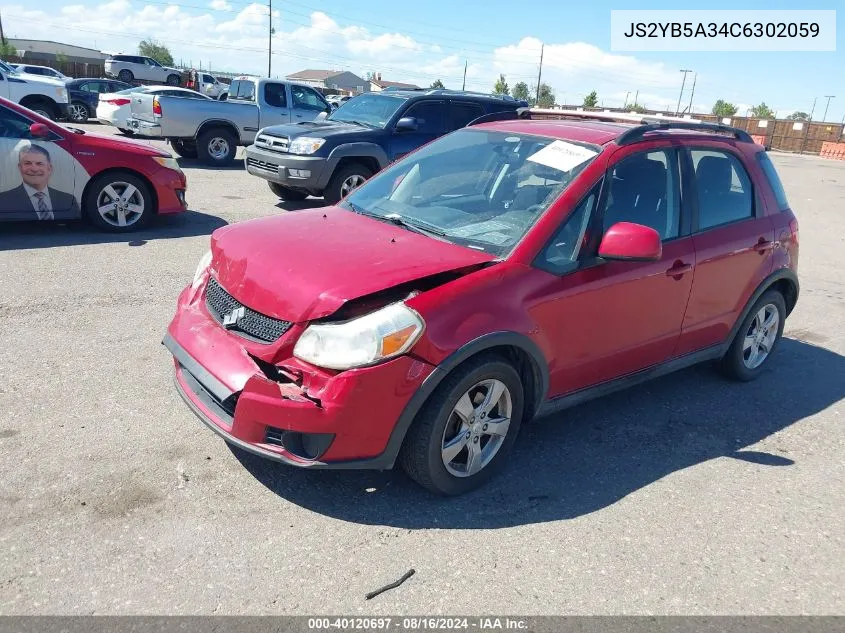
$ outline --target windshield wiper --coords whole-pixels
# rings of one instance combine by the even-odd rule
[[[354,203],[347,201],[345,202],[354,212],[380,221],[389,223],[404,227],[418,233],[435,235],[444,238],[447,234],[435,226],[419,220],[404,217],[394,213],[386,215],[371,212],[366,210]]]

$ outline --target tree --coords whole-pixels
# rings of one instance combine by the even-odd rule
[[[634,105],[628,107],[627,110],[633,112],[641,114],[645,114],[648,113],[648,109],[643,106],[638,104],[634,104]]]
[[[512,95],[515,99],[519,100],[523,100],[527,101],[529,98],[529,92],[527,84],[524,82],[519,82],[513,87]]]
[[[152,38],[143,40],[139,43],[138,50],[139,54],[151,58],[165,66],[173,66],[174,63],[173,58],[169,50],[165,45],[157,43]]]
[[[721,99],[717,100],[712,109],[712,114],[721,117],[730,117],[736,114],[738,108],[733,104],[725,101]]]
[[[791,120],[798,120],[805,121],[809,120],[809,116],[806,112],[796,111],[785,118]]]
[[[499,95],[509,95],[509,87],[504,74],[500,74],[500,75],[494,86],[493,93]]]
[[[445,86],[439,78],[429,86],[433,89],[445,89]]]
[[[583,103],[583,107],[596,107],[598,104],[597,91],[593,91],[585,97]]]
[[[555,96],[550,86],[545,83],[541,83],[538,96],[536,103],[537,107],[544,108],[551,108],[555,103]]]
[[[767,119],[771,119],[775,118],[774,111],[765,104],[763,101],[759,106],[751,107],[752,116],[756,118]]]
[[[16,57],[18,53],[16,48],[9,41],[4,38],[2,42],[0,42],[0,57],[7,59],[11,57]]]

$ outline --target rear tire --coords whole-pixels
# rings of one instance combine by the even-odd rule
[[[185,158],[196,159],[198,155],[198,152],[196,143],[192,141],[186,141],[179,139],[173,139],[170,144],[174,152],[180,156]]]
[[[334,205],[356,188],[372,176],[372,171],[367,167],[360,163],[350,163],[339,169],[332,177],[324,192],[324,200],[329,204]]]
[[[155,200],[147,183],[135,174],[127,171],[112,171],[94,178],[88,185],[83,201],[83,213],[99,229],[109,232],[130,232],[142,228],[149,223],[156,211]]]
[[[443,495],[459,495],[479,487],[497,473],[505,464],[519,431],[525,403],[523,388],[519,375],[512,365],[496,354],[485,354],[472,359],[452,372],[437,388],[422,408],[410,428],[399,453],[399,461],[408,475],[418,483],[433,492]],[[484,403],[492,385],[497,385],[502,391],[498,399],[487,409],[484,418]],[[475,451],[479,462],[477,471],[471,465],[471,456]],[[503,432],[504,436],[487,432],[498,426]],[[501,421],[506,418],[510,421],[502,428]],[[473,420],[469,425],[463,422],[468,419]]]
[[[269,187],[274,194],[281,199],[288,201],[301,201],[307,198],[308,193],[283,186],[277,183],[268,181]]]
[[[134,80],[134,76],[132,72],[127,69],[122,69],[118,74],[118,79],[126,83],[130,83]]]
[[[197,140],[197,144],[198,156],[203,163],[214,166],[221,167],[230,165],[234,160],[237,150],[237,139],[231,131],[225,128],[218,127],[207,130],[200,134]]]
[[[79,101],[72,101],[68,111],[68,117],[70,121],[77,123],[84,123],[88,121],[90,114],[86,105]]]
[[[782,337],[786,314],[785,300],[782,294],[775,290],[768,290],[757,300],[740,326],[730,347],[720,363],[720,368],[723,374],[734,380],[747,382],[756,379],[765,369]]]

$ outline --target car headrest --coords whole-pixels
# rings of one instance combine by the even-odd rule
[[[726,157],[704,156],[699,161],[696,170],[696,176],[700,188],[710,193],[728,193],[731,189],[733,170],[730,160]]]

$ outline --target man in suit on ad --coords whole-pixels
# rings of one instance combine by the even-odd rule
[[[79,216],[79,206],[74,196],[48,186],[52,173],[52,164],[49,152],[44,147],[33,144],[26,144],[18,152],[18,166],[23,182],[19,187],[0,194],[0,211],[12,212],[32,210],[38,220],[54,220],[54,211],[72,211]]]

